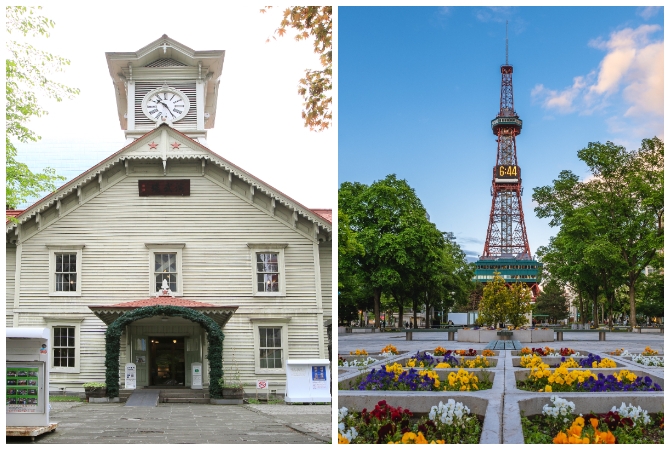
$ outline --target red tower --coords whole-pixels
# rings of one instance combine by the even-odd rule
[[[521,196],[523,191],[522,187],[521,170],[517,160],[516,143],[516,136],[520,134],[522,127],[522,122],[516,112],[514,106],[512,75],[513,67],[508,64],[507,43],[506,44],[506,63],[500,67],[502,76],[499,114],[491,122],[492,130],[497,139],[497,151],[496,164],[493,169],[493,175],[491,191],[492,201],[490,216],[483,255],[478,262],[478,268],[486,271],[476,271],[486,275],[496,269],[509,282],[524,282],[532,289],[533,297],[538,294],[537,275],[539,264],[532,259],[526,231]],[[489,280],[489,276],[482,276],[481,281]]]

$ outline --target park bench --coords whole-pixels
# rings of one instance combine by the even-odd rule
[[[495,350],[521,350],[523,347],[519,340],[495,340],[490,342],[486,345],[484,349]]]
[[[635,331],[639,332],[637,333],[642,333],[642,329],[658,330],[659,328],[661,334],[664,334],[663,327],[636,327],[632,330]]]
[[[406,335],[406,340],[410,341],[413,340],[413,333],[420,332],[420,333],[431,332],[442,332],[440,333],[448,332],[448,341],[455,341],[455,334],[459,329],[454,327],[452,328],[441,328],[421,329],[423,328],[415,329],[405,329]]]
[[[374,333],[375,331],[375,327],[373,326],[367,326],[365,327],[349,327],[348,330],[350,331],[346,331],[344,332],[353,333]]]
[[[606,334],[610,330],[598,329],[579,330],[573,329],[555,329],[556,335],[556,341],[563,341],[563,332],[599,332],[599,341],[605,341]]]

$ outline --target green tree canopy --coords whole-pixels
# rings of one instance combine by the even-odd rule
[[[576,176],[568,171],[563,171],[552,185],[534,189],[533,200],[539,204],[534,210],[540,218],[550,218],[550,225],[574,229],[579,221],[577,215],[588,222],[590,239],[582,254],[584,261],[598,279],[611,307],[615,289],[622,284],[628,286],[631,321],[635,325],[635,285],[645,267],[663,255],[658,253],[663,247],[663,204],[664,144],[659,138],[644,139],[639,150],[629,151],[610,142],[603,144],[596,142],[577,152],[578,156],[590,169],[592,177],[580,182]],[[566,233],[565,238],[569,239],[570,233]]]
[[[60,102],[65,98],[72,98],[79,93],[78,89],[70,87],[49,79],[54,73],[63,71],[70,62],[66,59],[38,49],[29,44],[9,39],[6,42],[7,55],[6,64],[6,208],[12,209],[29,199],[56,188],[55,182],[66,179],[57,175],[53,169],[47,168],[41,173],[32,173],[27,165],[18,161],[15,141],[26,143],[39,140],[41,137],[27,127],[32,117],[40,117],[47,114],[38,101],[38,94]],[[48,38],[50,29],[56,25],[52,20],[37,14],[40,7],[6,6],[6,29],[8,34]]]
[[[445,236],[427,218],[426,211],[413,189],[403,180],[398,180],[395,175],[389,175],[385,179],[376,181],[369,186],[356,182],[343,182],[339,191],[339,208],[349,221],[349,227],[356,235],[356,239],[363,247],[364,253],[344,262],[347,266],[356,267],[362,284],[371,292],[375,317],[375,325],[379,327],[380,313],[380,300],[382,292],[390,293],[399,299],[408,298],[416,306],[424,303],[429,289],[437,289],[434,283],[441,283],[444,269],[442,252],[445,245]]]
[[[479,306],[479,314],[478,321],[483,324],[487,324],[496,326],[500,323],[504,323],[507,316],[507,309],[511,299],[511,293],[499,272],[494,272],[494,277],[492,281],[485,284],[483,288],[483,294]]]
[[[565,319],[569,317],[569,303],[565,295],[563,290],[556,280],[551,280],[546,285],[541,293],[537,297],[533,312],[536,314],[547,315],[550,321],[561,320]]]

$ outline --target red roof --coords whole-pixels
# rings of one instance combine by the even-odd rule
[[[194,308],[207,308],[218,307],[217,305],[201,302],[178,298],[166,297],[155,297],[152,298],[127,302],[110,305],[92,306],[93,308],[97,307],[102,308],[136,308],[150,306],[176,306]]]
[[[312,209],[310,210],[326,220],[332,224],[332,209]]]
[[[13,217],[15,217],[22,213],[25,210],[6,210],[6,216]]]

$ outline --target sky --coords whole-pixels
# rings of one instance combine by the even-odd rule
[[[49,165],[70,180],[125,146],[124,134],[119,125],[113,85],[104,52],[134,52],[165,34],[194,50],[226,50],[220,85],[215,128],[209,130],[207,142],[210,149],[304,205],[313,208],[336,208],[336,129],[313,133],[305,128],[301,115],[303,99],[296,91],[305,69],[322,69],[311,42],[296,42],[290,29],[285,37],[265,42],[280,24],[282,8],[274,8],[264,15],[259,12],[260,6],[234,6],[209,4],[195,16],[185,17],[183,2],[141,3],[135,2],[130,15],[127,8],[116,4],[90,4],[88,11],[74,4],[79,13],[74,15],[66,3],[43,7],[40,13],[56,22],[50,37],[32,40],[36,47],[69,59],[72,64],[63,72],[52,77],[82,91],[75,99],[58,102],[40,98],[50,115],[32,120],[29,127],[42,137],[41,142],[17,145],[19,160],[27,163],[33,172]]]
[[[591,143],[611,141],[630,150],[639,148],[643,138],[663,137],[663,7],[340,7],[338,13],[338,147],[338,182],[353,181],[369,184],[392,173],[407,181],[421,199],[437,229],[454,233],[457,241],[471,261],[483,253],[492,199],[490,191],[497,146],[490,124],[500,110],[500,65],[505,63],[505,21],[509,21],[509,63],[513,66],[514,106],[524,126],[516,141],[518,161],[522,171],[523,209],[532,256],[558,231],[548,226],[548,219],[538,219],[533,211],[532,188],[550,185],[562,170],[570,170],[584,180],[589,174],[587,166],[577,158],[577,151]]]

